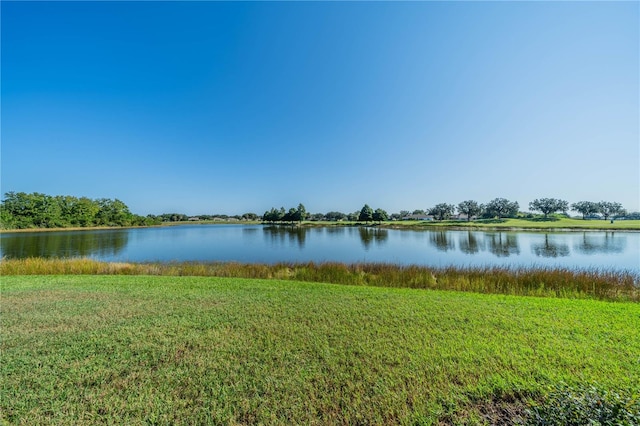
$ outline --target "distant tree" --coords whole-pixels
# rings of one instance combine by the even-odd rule
[[[304,221],[307,217],[307,213],[305,208],[303,204],[301,203],[300,203],[295,211],[293,219],[296,221],[300,222]]]
[[[537,199],[529,203],[529,208],[534,211],[541,211],[546,219],[550,213],[561,212],[565,212],[569,209],[569,204],[567,201],[553,198],[543,198]]]
[[[347,215],[341,212],[333,211],[331,211],[325,214],[325,216],[326,220],[333,221],[338,221],[342,220],[347,219]]]
[[[270,222],[272,223],[282,221],[285,215],[284,208],[279,209],[279,210],[275,208],[271,208],[270,210],[266,212],[263,216],[263,221]]]
[[[415,210],[414,210],[412,214],[415,215],[425,215],[427,214],[425,210],[417,209]]]
[[[429,214],[434,216],[434,218],[438,220],[442,220],[449,219],[453,214],[455,209],[455,205],[444,203],[440,203],[435,206],[429,210]]]
[[[408,216],[412,213],[409,211],[405,210],[401,210],[399,213],[400,218],[403,218]]]
[[[310,214],[308,217],[309,220],[316,221],[320,221],[325,220],[325,215],[321,213],[313,213],[315,214]]]
[[[594,202],[586,201],[581,201],[572,204],[571,207],[572,210],[581,213],[583,217],[583,220],[586,220],[586,217],[599,212],[599,207],[598,203]]]
[[[11,229],[16,228],[15,218],[13,216],[7,209],[3,203],[0,207],[0,229]]]
[[[518,212],[519,206],[518,202],[512,202],[506,199],[502,198],[496,198],[485,205],[485,210],[489,217],[497,217],[500,219],[504,217],[511,217],[515,216]]]
[[[373,220],[380,222],[388,220],[388,215],[386,211],[380,208],[379,208],[374,211],[373,216]]]
[[[74,204],[72,208],[72,215],[73,219],[78,225],[82,227],[91,226],[95,223],[96,216],[100,208],[98,204],[86,197],[80,197]]]
[[[186,214],[174,213],[166,213],[159,216],[162,221],[165,222],[173,222],[188,221],[188,217]]]
[[[389,218],[392,220],[401,220],[403,216],[402,215],[401,213],[392,213]]]
[[[100,207],[100,208],[96,216],[97,221],[99,225],[116,226],[130,226],[132,221],[133,216],[126,205],[121,201],[117,199],[113,200],[103,198],[98,200],[97,201]]]
[[[242,215],[242,220],[248,220],[253,221],[258,219],[258,215],[254,213],[249,212]],[[201,218],[203,217],[201,216],[200,216]]]
[[[290,208],[288,212],[286,213],[282,219],[282,221],[287,222],[293,222],[297,220],[297,209],[293,208]]]
[[[350,213],[347,215],[347,219],[350,221],[357,221],[359,218],[360,212],[358,211]]]
[[[610,202],[602,201],[598,203],[598,212],[603,215],[604,220],[607,220],[610,216],[614,216],[620,213],[624,210],[623,209],[621,204],[616,202]]]
[[[124,203],[119,200],[104,199],[92,200],[85,197],[78,198],[73,196],[52,196],[39,193],[7,192],[1,203],[0,219],[4,228],[31,228],[35,227],[50,228],[73,226],[79,226],[83,227],[100,225],[125,226],[144,224],[151,222],[147,218],[132,214]]]
[[[460,202],[457,207],[459,213],[467,215],[467,221],[470,221],[473,216],[479,215],[482,211],[481,205],[479,205],[476,201],[470,200],[465,200],[467,201]]]
[[[366,204],[365,204],[361,210],[358,217],[358,221],[364,221],[366,222],[373,221],[373,213],[374,213],[371,207]]]

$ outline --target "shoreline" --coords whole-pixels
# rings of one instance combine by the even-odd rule
[[[69,258],[65,259],[33,257],[20,259],[3,259],[0,263],[0,276],[10,276],[121,275],[154,277],[165,276],[220,277],[224,278],[299,281],[344,285],[418,289],[575,299],[584,298],[608,301],[640,303],[640,272],[626,269],[575,269],[568,267],[502,266],[435,266],[369,262],[297,262],[257,263],[210,261],[146,262],[113,262],[84,258]]]
[[[269,223],[258,221],[248,221],[244,222],[232,221],[199,221],[197,222],[173,222],[156,225],[140,226],[128,226],[124,227],[112,226],[86,227],[44,228],[0,229],[0,234],[51,232],[117,230],[155,228],[192,225],[253,225],[276,226],[287,226],[307,228],[338,227],[364,227],[384,229],[413,230],[419,231],[426,230],[482,231],[531,232],[640,232],[640,221],[631,221],[637,222],[637,227],[622,227],[617,223],[601,226],[582,226],[573,224],[561,226],[537,226],[533,224],[529,226],[492,225],[474,222],[453,223],[430,222],[426,223],[413,221],[405,223],[399,222],[388,222],[367,224],[359,222],[317,222],[307,221],[300,223]],[[619,221],[623,223],[628,221]]]

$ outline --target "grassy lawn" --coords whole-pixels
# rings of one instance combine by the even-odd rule
[[[460,221],[409,221],[389,222],[385,224],[400,227],[456,227],[486,229],[525,229],[548,230],[572,229],[611,230],[636,230],[640,231],[640,220],[621,220],[612,222],[603,220],[586,220],[567,218],[552,219],[544,220],[540,218],[532,219],[496,219],[480,220],[468,222]]]
[[[640,389],[640,304],[464,293],[430,290],[346,286],[290,281],[203,277],[50,275],[46,276],[3,276],[1,283],[2,377],[1,420],[14,424],[410,424],[463,419],[479,421],[497,405],[539,396],[555,383],[588,384],[596,382],[610,390]]]
[[[469,222],[461,221],[388,221],[380,223],[374,222],[367,223],[371,225],[393,228],[416,228],[441,227],[487,229],[516,229],[549,230],[621,230],[640,231],[640,220],[618,220],[613,222],[602,220],[586,220],[567,218],[551,218],[545,221],[541,218],[527,219],[508,219],[495,219],[477,220]],[[212,221],[180,222],[165,222],[157,227],[192,225],[226,225],[230,224],[237,225],[249,225],[264,224],[260,221]],[[47,228],[7,229],[1,231],[9,233],[48,232],[78,230],[118,229],[126,229],[122,227],[88,227],[84,228]],[[351,221],[305,221],[300,223],[296,222],[289,225],[311,227],[360,226],[368,224],[363,222]]]

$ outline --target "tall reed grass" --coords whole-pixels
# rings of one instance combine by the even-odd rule
[[[379,263],[288,263],[266,264],[180,262],[176,263],[110,263],[87,259],[58,259],[29,258],[25,259],[3,259],[0,263],[0,275],[63,275],[68,274],[111,275],[207,276],[290,280],[351,285],[449,290],[512,295],[569,298],[585,298],[612,301],[623,301],[640,302],[640,272],[631,271],[605,270],[601,269],[581,270],[566,268],[482,267],[447,267],[439,268],[411,265],[407,266]]]

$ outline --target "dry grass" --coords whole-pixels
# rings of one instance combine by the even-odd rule
[[[89,259],[57,259],[29,258],[28,259],[4,260],[0,263],[0,275],[149,275],[172,276],[202,276],[293,280],[351,285],[467,291],[478,293],[570,298],[586,298],[602,300],[640,302],[640,274],[633,271],[601,270],[576,270],[568,268],[448,267],[438,268],[411,265],[405,266],[376,263],[345,264],[339,263],[281,263],[273,264],[207,263],[186,262],[176,263],[115,263],[101,262]]]

